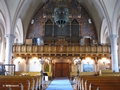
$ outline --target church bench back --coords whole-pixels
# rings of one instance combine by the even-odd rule
[[[23,80],[27,79],[31,79],[32,78],[31,82],[30,80],[31,86],[29,87],[37,89],[40,88],[40,87],[42,83],[42,76],[0,76],[0,80],[2,78],[11,78],[9,79],[15,78],[19,78],[19,80],[20,80],[24,79]]]
[[[0,90],[29,90],[26,88],[24,88],[22,83],[17,84],[12,86],[6,85],[4,84],[1,88],[0,86]]]
[[[84,89],[88,87],[84,87],[86,86],[88,81],[92,80],[99,81],[103,80],[104,81],[116,81],[114,80],[119,81],[120,81],[120,77],[112,76],[80,76],[80,80],[81,84],[80,82],[80,88]]]
[[[98,88],[94,87],[96,88],[92,88],[92,90],[120,90],[120,87],[96,87]]]
[[[98,86],[99,87],[104,88],[105,87],[110,89],[111,87],[118,88],[119,88],[119,90],[120,90],[120,89],[119,85],[120,87],[120,81],[116,80],[111,80],[105,81],[107,80],[102,80],[98,81],[99,80],[95,81],[88,81],[86,86],[84,87],[88,89],[84,89],[86,90],[96,90]],[[102,88],[102,90],[103,90],[103,89]]]
[[[21,82],[28,80],[29,80],[31,84],[30,87],[30,88],[34,88],[32,89],[36,88],[36,89],[40,86],[38,85],[42,83],[39,83],[42,81],[39,79],[42,79],[38,76],[0,76],[0,80],[2,81],[6,80],[10,80],[11,81],[12,80],[20,82],[23,81]]]
[[[25,80],[15,79],[0,79],[0,87],[5,87],[3,86],[8,87],[9,86],[10,87],[14,87],[12,86],[18,87],[19,83],[22,83],[24,90],[31,90],[29,89],[33,87],[30,87],[30,81],[29,80]],[[33,90],[33,89],[32,88],[32,90]]]
[[[0,87],[0,90],[23,90],[25,89],[21,89],[20,87]]]

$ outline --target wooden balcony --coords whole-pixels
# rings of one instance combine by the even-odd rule
[[[108,45],[83,45],[85,46],[81,45],[13,45],[13,49],[12,50],[13,54],[26,54],[24,55],[28,54],[32,54],[43,55],[56,55],[54,56],[59,55],[64,55],[66,56],[73,55],[71,56],[75,55],[90,54],[101,54],[105,55],[106,54],[110,54],[111,50],[110,51],[110,46]]]

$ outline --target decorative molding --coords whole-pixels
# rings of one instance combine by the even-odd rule
[[[101,6],[102,9],[101,9],[106,19],[108,28],[108,34],[112,33],[112,26],[110,20],[109,15],[107,11],[106,7],[103,0],[99,0],[99,2]]]
[[[15,35],[13,34],[6,34],[6,37],[14,39],[12,38],[15,38]]]
[[[108,37],[110,40],[111,41],[112,40],[113,42],[116,38],[117,41],[118,36],[116,35],[109,35]]]

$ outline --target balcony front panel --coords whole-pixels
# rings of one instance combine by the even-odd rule
[[[28,53],[29,55],[29,53],[33,54],[31,53],[35,54],[33,53],[39,54],[43,53],[44,54],[49,54],[47,53],[52,54],[63,54],[61,53],[66,54],[71,54],[75,53],[73,54],[79,53],[77,54],[84,53],[110,53],[110,46],[106,45],[87,45],[83,46],[77,45],[40,45],[42,46],[34,45],[13,45],[13,50],[12,48],[14,54],[15,53]]]

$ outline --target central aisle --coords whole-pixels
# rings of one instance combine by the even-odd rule
[[[73,89],[69,80],[67,77],[58,77],[60,78],[55,78],[51,83],[46,90],[73,90]]]

